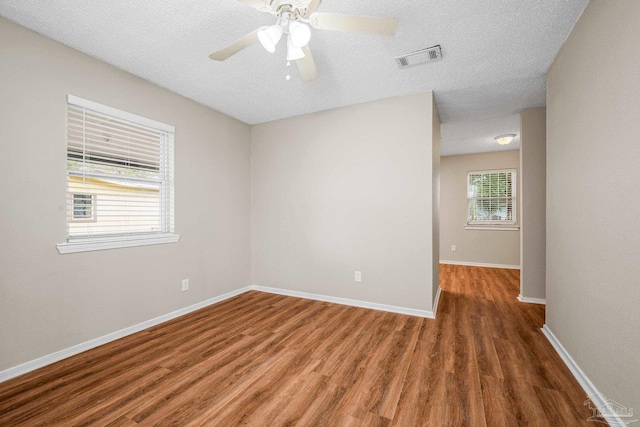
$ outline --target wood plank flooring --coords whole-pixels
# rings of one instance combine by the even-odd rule
[[[436,320],[427,319],[256,292],[250,292],[0,384],[0,425],[129,426],[175,425],[182,426],[500,426],[586,426],[590,411],[583,405],[586,395],[540,331],[544,318],[544,306],[518,303],[519,271],[510,270],[441,265],[442,294]]]

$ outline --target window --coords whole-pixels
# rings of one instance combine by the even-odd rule
[[[467,220],[467,225],[516,225],[516,172],[513,168],[508,170],[478,171],[468,173],[467,190],[468,213]]]
[[[90,221],[94,219],[94,196],[90,194],[71,194],[72,200],[72,221]]]
[[[70,95],[67,104],[67,242],[58,245],[59,252],[64,253],[173,242],[177,241],[179,236],[174,235],[174,205],[173,160],[174,127]]]

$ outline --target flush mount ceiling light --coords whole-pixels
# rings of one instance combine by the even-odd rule
[[[517,135],[513,134],[504,134],[506,135],[502,135],[495,137],[495,140],[501,145],[507,145],[511,143],[515,137]]]
[[[318,78],[316,66],[308,44],[311,38],[311,31],[310,26],[315,29],[339,31],[367,33],[385,36],[394,36],[398,22],[395,18],[350,15],[337,13],[316,12],[322,0],[236,0],[260,11],[269,13],[277,18],[277,23],[270,26],[261,27],[226,47],[210,55],[211,60],[224,61],[249,46],[259,41],[268,52],[274,52],[283,35],[286,35],[287,45],[287,61],[296,61],[303,82],[310,83]]]

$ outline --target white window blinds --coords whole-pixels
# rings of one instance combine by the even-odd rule
[[[151,235],[174,232],[173,150],[174,138],[174,128],[164,124],[69,95],[68,99],[67,134],[67,207],[68,241],[105,237]]]
[[[467,192],[468,211],[467,224],[509,224],[511,225],[516,223],[516,172],[513,168],[508,170],[478,171],[468,173]]]

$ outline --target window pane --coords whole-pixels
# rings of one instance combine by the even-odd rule
[[[82,194],[73,194],[73,219],[88,219],[92,218],[92,195]]]
[[[515,219],[514,208],[515,199],[513,195],[513,184],[515,176],[515,171],[511,170],[504,171],[471,172],[468,176],[467,190],[468,208],[468,222],[488,223],[495,222],[514,222]]]
[[[159,125],[158,129],[139,123],[150,123],[139,117],[75,98],[78,104],[68,103],[67,140],[67,185],[70,198],[70,220],[68,224],[68,238],[173,232],[173,131],[163,130],[165,125],[154,122],[149,125]]]

